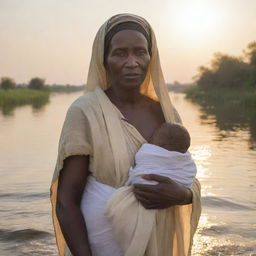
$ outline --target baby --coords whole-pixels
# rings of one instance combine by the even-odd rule
[[[187,151],[190,145],[190,136],[185,127],[177,124],[165,123],[153,134],[150,143],[143,144],[135,156],[135,167],[129,169],[129,178],[125,185],[131,185],[136,183],[145,184],[157,184],[157,182],[146,180],[140,177],[145,174],[156,174],[168,177],[177,182],[187,187],[191,187],[196,173],[196,166],[190,155]]]

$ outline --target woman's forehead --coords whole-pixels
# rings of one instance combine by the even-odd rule
[[[132,30],[122,30],[115,34],[111,40],[110,46],[112,47],[110,48],[121,48],[129,46],[138,47],[147,47],[148,45],[148,44],[147,40],[143,34],[138,31]]]

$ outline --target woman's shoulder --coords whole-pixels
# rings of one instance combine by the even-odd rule
[[[72,118],[80,118],[84,119],[84,118],[88,119],[97,118],[101,113],[101,109],[98,100],[96,96],[93,92],[90,92],[86,93],[77,98],[69,107],[66,115]]]
[[[86,110],[90,109],[94,109],[98,107],[99,105],[98,99],[94,93],[95,92],[89,92],[87,93],[86,93],[77,98],[70,106],[69,109],[78,109],[86,111]]]

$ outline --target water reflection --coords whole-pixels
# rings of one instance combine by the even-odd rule
[[[3,114],[5,116],[10,116],[14,114],[14,110],[19,107],[22,106],[27,105],[29,104],[14,104],[8,103],[1,106],[2,115]],[[41,111],[46,104],[49,103],[49,100],[35,100],[30,103],[30,104],[35,112],[40,111]]]
[[[256,148],[256,109],[247,107],[241,104],[238,104],[234,102],[219,102],[212,105],[212,103],[207,101],[201,102],[199,103],[194,101],[195,104],[200,104],[200,110],[202,113],[200,117],[202,121],[202,124],[212,124],[216,125],[221,132],[219,133],[226,137],[231,135],[223,132],[224,131],[228,132],[230,131],[236,132],[240,130],[244,130],[249,131],[251,136],[249,140],[249,146],[252,150]],[[221,139],[221,135],[219,138]]]

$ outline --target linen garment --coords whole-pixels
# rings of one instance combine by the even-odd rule
[[[109,86],[104,65],[104,38],[109,29],[109,24],[113,25],[128,21],[145,24],[148,30],[152,41],[151,57],[147,75],[141,87],[141,93],[155,100],[160,102],[166,121],[180,123],[180,118],[171,103],[167,88],[162,73],[154,32],[148,23],[140,17],[129,14],[121,14],[113,17],[101,26],[95,38],[92,51],[92,55],[85,90],[85,94],[76,100],[69,109],[63,126],[59,143],[58,156],[51,187],[51,196],[53,219],[57,243],[59,251],[59,255],[71,255],[61,231],[60,227],[56,214],[56,204],[59,174],[63,167],[64,160],[69,156],[76,155],[89,155],[89,169],[92,173],[93,177],[99,182],[115,188],[119,188],[123,186],[128,176],[128,168],[134,164],[134,157],[140,146],[146,141],[134,127],[126,121],[119,111],[110,101],[107,97],[104,92]],[[146,245],[146,249],[145,256],[177,256],[190,255],[193,236],[197,226],[200,215],[201,208],[200,197],[200,184],[196,179],[191,188],[193,195],[193,200],[192,204],[181,206],[176,206],[163,210],[156,210],[155,216],[149,242]],[[147,218],[151,218],[151,216],[145,216],[144,222],[138,223],[142,226],[138,230],[142,231],[146,226]],[[130,244],[137,256],[141,249],[136,245]],[[129,224],[127,227],[125,218],[119,223],[129,230]],[[139,209],[138,213],[140,214],[141,205],[136,201],[138,205],[134,206]],[[142,237],[143,241],[148,240],[143,238],[143,232],[139,232],[138,237]],[[129,206],[129,197],[125,204]]]

